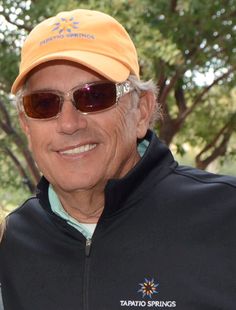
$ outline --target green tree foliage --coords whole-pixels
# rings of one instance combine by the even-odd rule
[[[77,8],[88,8],[107,12],[119,20],[129,32],[138,50],[142,79],[154,78],[159,88],[158,101],[163,109],[163,120],[155,126],[159,136],[169,144],[174,145],[178,153],[183,155],[186,151],[185,144],[189,145],[195,149],[195,165],[204,169],[217,158],[223,161],[228,158],[234,158],[236,151],[235,143],[236,109],[235,78],[236,56],[236,0],[216,0],[212,1],[204,0],[99,0],[56,0],[52,1],[40,0],[0,0],[0,160],[0,181],[2,190],[11,188],[28,190],[32,192],[39,178],[39,174],[17,122],[17,114],[11,102],[10,87],[17,73],[20,54],[20,48],[27,33],[40,21],[63,10],[69,10]]]

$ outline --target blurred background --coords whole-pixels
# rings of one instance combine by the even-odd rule
[[[137,48],[140,62],[142,79],[153,79],[159,87],[158,101],[162,108],[164,115],[163,120],[156,125],[155,129],[161,139],[168,144],[178,160],[182,164],[190,165],[216,173],[236,175],[236,73],[236,0],[98,0],[85,1],[65,0],[0,0],[0,212],[5,214],[19,205],[27,198],[34,193],[40,174],[29,150],[25,138],[20,130],[15,109],[10,91],[12,83],[17,74],[20,57],[20,49],[26,36],[32,28],[42,20],[55,14],[60,11],[78,8],[89,8],[105,12],[113,16],[124,25],[132,38]]]

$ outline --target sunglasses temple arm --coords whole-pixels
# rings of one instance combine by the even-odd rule
[[[117,83],[116,86],[116,100],[117,102],[119,98],[127,94],[133,90],[134,89],[130,83],[130,82],[127,81],[123,83]]]

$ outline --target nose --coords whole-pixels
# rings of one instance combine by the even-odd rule
[[[71,135],[78,131],[78,130],[83,129],[87,127],[87,121],[86,116],[82,114],[74,107],[72,103],[69,99],[65,99],[64,103],[63,103],[61,111],[57,119],[57,131],[60,133]]]

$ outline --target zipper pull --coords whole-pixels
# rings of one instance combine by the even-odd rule
[[[85,254],[87,257],[91,254],[90,253],[92,241],[91,239],[86,239]]]

